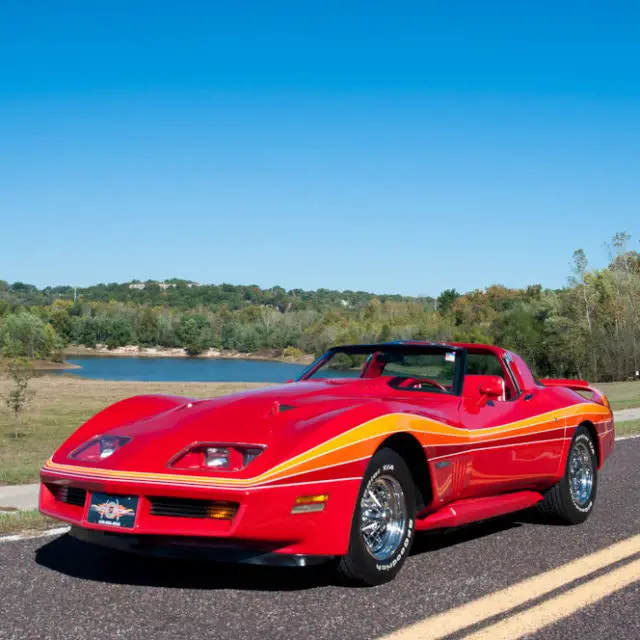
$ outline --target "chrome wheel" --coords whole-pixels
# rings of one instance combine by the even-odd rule
[[[569,484],[571,496],[574,502],[577,506],[582,507],[588,502],[592,494],[594,479],[594,473],[592,457],[587,445],[584,441],[575,442],[571,452],[569,464]]]
[[[386,561],[394,555],[403,539],[407,524],[407,512],[406,501],[400,482],[390,475],[380,475],[368,485],[361,501],[360,531],[367,550],[373,557],[380,561]]]

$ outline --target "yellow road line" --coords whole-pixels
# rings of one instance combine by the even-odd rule
[[[476,600],[433,616],[386,636],[385,640],[437,640],[493,617],[504,613],[527,602],[545,595],[574,581],[585,577],[594,572],[630,557],[640,552],[640,535],[636,535],[611,546],[558,567]]]
[[[515,640],[536,632],[541,629],[568,617],[583,608],[595,603],[635,582],[640,580],[640,560],[636,560],[604,575],[587,582],[531,608],[492,625],[486,627],[480,631],[466,637],[466,640]]]

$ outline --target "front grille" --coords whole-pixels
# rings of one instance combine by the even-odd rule
[[[86,498],[86,491],[80,488],[65,486],[59,486],[56,492],[56,498],[58,501],[73,505],[80,507],[84,507]]]
[[[222,519],[229,520],[234,518],[240,504],[232,502],[162,497],[150,497],[151,507],[150,515],[160,516]]]

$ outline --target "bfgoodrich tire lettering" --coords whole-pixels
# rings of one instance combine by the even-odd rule
[[[348,554],[339,560],[338,571],[342,579],[354,584],[372,586],[391,581],[400,570],[409,554],[415,533],[415,488],[409,468],[403,458],[394,450],[385,448],[378,451],[370,461],[361,486],[353,517]],[[380,505],[372,503],[378,501],[376,496],[381,496]],[[380,535],[368,534],[373,530]]]
[[[563,478],[546,493],[543,501],[538,508],[541,512],[565,524],[580,524],[588,518],[594,507],[597,491],[597,456],[593,440],[588,430],[584,426],[580,426],[575,433],[568,454]]]

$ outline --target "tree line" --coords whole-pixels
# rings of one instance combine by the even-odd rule
[[[543,289],[539,284],[515,290],[498,285],[462,294],[452,289],[441,293],[437,299],[329,290],[306,291],[222,284],[201,286],[179,279],[158,283],[102,284],[87,288],[57,287],[38,289],[30,284],[0,282],[0,348],[5,357],[59,358],[67,345],[120,347],[128,345],[183,348],[192,356],[211,348],[253,353],[262,351],[319,354],[334,344],[410,339],[493,343],[519,352],[539,376],[587,378],[592,381],[630,379],[640,367],[640,253],[629,249],[631,237],[620,232],[607,245],[611,260],[605,269],[591,269],[582,250],[574,252],[568,285],[559,290]]]

